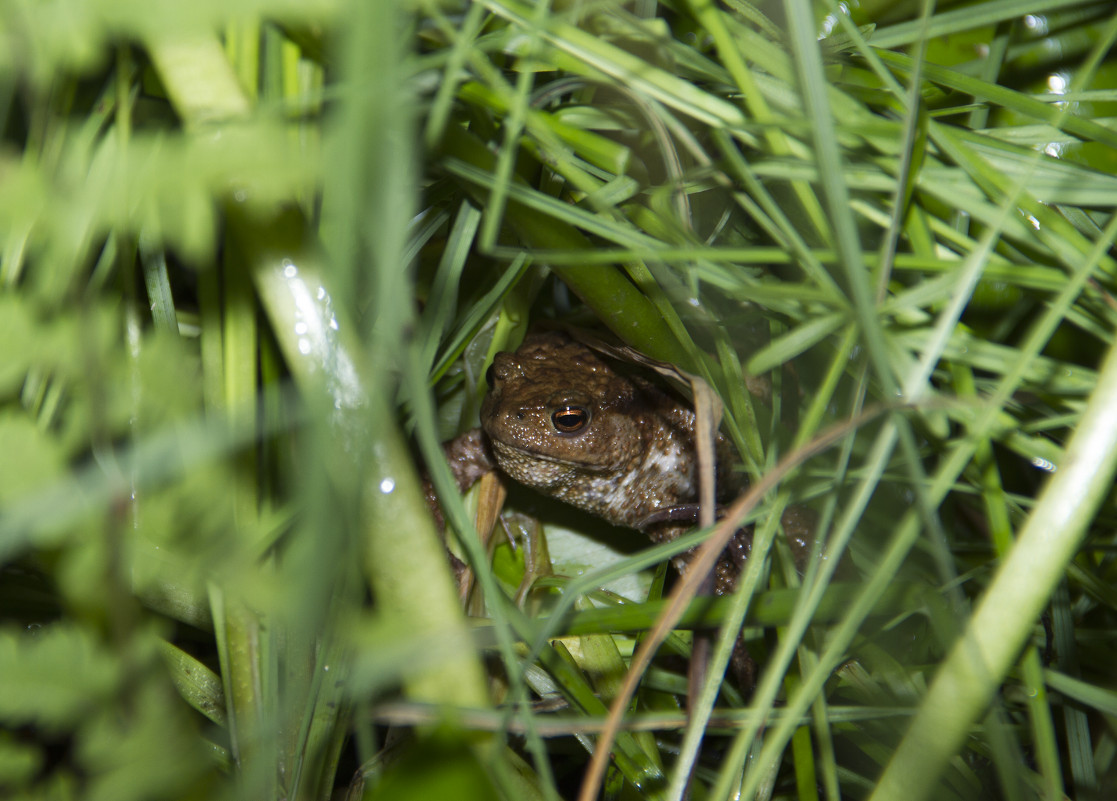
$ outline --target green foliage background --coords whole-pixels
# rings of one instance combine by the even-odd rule
[[[741,623],[762,673],[750,699],[712,680],[684,715],[685,667],[663,658],[646,674],[611,750],[604,786],[583,788],[591,798],[700,798],[1109,798],[1117,775],[1112,468],[1117,447],[1113,236],[1117,233],[1117,14],[1109,2],[992,0],[952,3],[696,0],[132,3],[116,0],[0,0],[0,796],[15,798],[575,798],[635,645],[660,612],[667,558],[705,535],[658,547],[513,491],[509,504],[541,520],[507,524],[523,543],[481,545],[474,524],[478,493],[457,499],[438,443],[475,425],[487,362],[542,318],[596,328],[704,378],[725,402],[724,428],[752,480],[780,476],[756,512],[755,556],[735,598],[691,606],[664,648],[686,656],[694,624],[722,624],[710,671],[719,676]],[[787,503],[811,505],[819,514],[818,557],[801,574],[775,529]],[[464,610],[423,496],[422,469],[442,496],[454,548],[473,568],[477,582]]]

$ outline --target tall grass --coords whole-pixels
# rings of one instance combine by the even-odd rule
[[[633,0],[141,4],[103,0],[0,4],[0,742],[0,796],[16,798],[827,798],[1108,798],[1117,776],[1112,478],[1117,434],[1113,341],[1117,180],[1117,15],[1109,2],[992,0],[948,4]],[[475,426],[488,361],[545,319],[595,329],[702,378],[724,401],[723,427],[753,485],[769,489],[754,510],[754,554],[736,596],[710,603],[680,595],[664,565],[710,532],[657,547],[510,487],[504,524],[489,534],[502,494],[488,482],[459,499],[438,443]],[[801,570],[777,530],[781,510],[795,503],[819,513],[816,552]],[[686,660],[695,627],[720,627],[705,686],[687,702]],[[746,696],[720,678],[741,625],[760,676]],[[624,681],[634,653],[659,620],[666,642],[629,697]],[[445,546],[471,566],[474,589],[460,600]],[[424,475],[440,495],[447,523],[445,544],[426,506]]]

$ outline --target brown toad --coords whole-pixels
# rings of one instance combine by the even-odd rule
[[[489,389],[481,409],[481,422],[497,464],[509,477],[594,514],[614,524],[650,531],[654,536],[663,526],[648,522],[683,507],[694,507],[698,494],[697,460],[694,441],[695,413],[645,380],[618,374],[590,349],[557,332],[530,336],[515,353],[498,353],[487,374]],[[719,436],[719,495],[724,497],[739,486],[728,469],[730,451]]]
[[[613,524],[641,530],[657,543],[676,539],[692,526],[697,517],[698,481],[694,411],[644,379],[620,374],[589,348],[558,332],[531,334],[515,353],[498,353],[487,373],[489,390],[480,409],[483,433],[472,431],[445,446],[447,455],[463,489],[495,464],[512,479],[592,513]],[[751,528],[739,531],[718,561],[712,587],[716,594],[732,592],[751,547]],[[717,500],[727,501],[746,484],[731,471],[732,451],[721,435],[717,436]],[[783,517],[785,532],[797,553],[803,553],[811,524],[810,512],[792,508]],[[740,639],[733,656],[733,668],[743,689],[751,688],[754,666]],[[691,553],[676,556],[674,565],[685,572]]]

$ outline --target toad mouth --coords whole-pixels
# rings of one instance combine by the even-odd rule
[[[592,472],[606,472],[611,468],[607,465],[580,462],[566,459],[504,442],[489,435],[489,439],[495,449],[506,452],[510,455],[528,457],[534,460],[560,465],[574,467]]]

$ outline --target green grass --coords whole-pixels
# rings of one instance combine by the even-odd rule
[[[1107,799],[1117,785],[1113,507],[1117,237],[1117,16],[1109,3],[1062,0],[860,4],[727,0],[354,2],[159,4],[63,0],[0,4],[0,796],[16,798],[288,798],[727,799]],[[545,319],[598,330],[702,378],[724,402],[723,427],[755,489],[755,555],[736,595],[709,605],[666,574],[669,557],[718,536],[706,530],[658,547],[517,490],[492,541],[477,536],[493,499],[476,490],[459,499],[438,444],[476,425],[487,362]],[[695,625],[721,625],[709,672],[720,677],[741,624],[761,672],[751,697],[711,680],[686,707],[686,661]],[[782,508],[803,503],[819,513],[818,556],[799,572],[777,529]],[[474,569],[474,589],[463,607],[422,491],[424,473],[444,500],[449,546]],[[644,673],[629,671],[653,635],[664,643]]]

